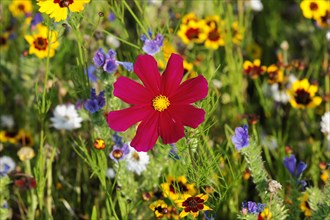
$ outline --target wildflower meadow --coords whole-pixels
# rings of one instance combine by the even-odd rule
[[[297,219],[330,220],[330,0],[1,0],[0,8],[0,219],[109,220],[192,219],[209,220],[272,220]]]

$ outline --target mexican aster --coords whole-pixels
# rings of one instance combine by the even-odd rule
[[[107,119],[109,127],[116,131],[121,132],[125,131],[130,127],[138,122],[142,121],[138,126],[136,134],[131,143],[136,150],[145,152],[153,148],[159,136],[160,136],[164,144],[169,144],[174,143],[185,136],[184,130],[184,126],[195,128],[204,121],[205,111],[202,109],[194,107],[192,103],[205,98],[208,92],[208,84],[206,79],[201,75],[195,78],[185,81],[181,83],[184,71],[183,66],[183,58],[176,54],[172,54],[168,62],[166,69],[162,75],[159,73],[156,60],[151,55],[139,55],[134,65],[134,71],[143,83],[142,85],[126,77],[120,76],[114,85],[114,95],[131,105],[129,108],[110,112]]]

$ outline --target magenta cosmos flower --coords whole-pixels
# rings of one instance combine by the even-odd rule
[[[184,126],[195,128],[204,121],[205,110],[192,106],[193,103],[206,97],[208,90],[208,84],[206,79],[201,75],[197,77],[181,83],[184,71],[182,57],[176,54],[172,54],[168,62],[166,69],[162,75],[159,73],[156,60],[151,55],[139,55],[134,65],[134,71],[143,83],[142,85],[126,77],[120,76],[114,84],[114,95],[132,106],[128,108],[110,112],[107,119],[109,127],[116,131],[121,132],[126,130],[133,125],[141,121],[138,126],[136,134],[130,144],[138,151],[147,151],[153,148],[159,136],[160,136],[164,144],[174,143],[185,136],[184,131]]]

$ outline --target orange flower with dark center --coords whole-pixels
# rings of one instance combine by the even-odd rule
[[[261,75],[266,71],[266,67],[265,66],[261,66],[261,61],[258,59],[257,59],[253,61],[253,63],[249,61],[245,61],[243,64],[244,73],[253,79],[255,79],[259,77]]]
[[[105,148],[106,146],[105,141],[103,139],[99,138],[97,139],[95,139],[94,144],[94,148],[99,149],[97,150],[101,150]]]

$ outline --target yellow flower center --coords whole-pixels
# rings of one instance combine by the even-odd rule
[[[170,104],[170,103],[169,99],[165,96],[161,95],[156,96],[152,101],[152,104],[155,110],[159,111],[160,112],[161,112],[167,109]]]

